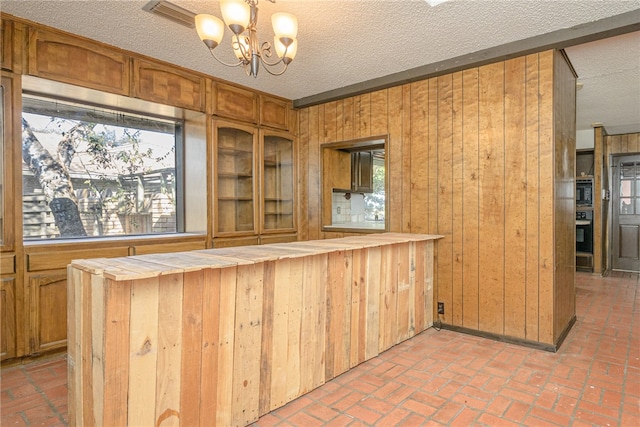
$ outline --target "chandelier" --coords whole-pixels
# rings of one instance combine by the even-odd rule
[[[282,12],[273,14],[271,18],[275,35],[273,45],[269,42],[260,43],[257,36],[258,0],[220,0],[220,7],[224,22],[215,16],[207,14],[198,14],[195,18],[196,29],[199,37],[205,44],[215,59],[223,65],[233,67],[242,65],[247,75],[257,76],[260,64],[264,65],[265,70],[273,75],[282,75],[294,58],[297,50],[297,20],[294,15]],[[224,32],[224,23],[233,32],[231,46],[238,61],[234,63],[228,63],[221,60],[215,55],[214,50],[221,42]],[[273,48],[279,59],[270,60],[273,55]],[[274,4],[276,0],[268,0]]]

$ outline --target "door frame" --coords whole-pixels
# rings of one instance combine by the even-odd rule
[[[607,172],[608,183],[606,191],[607,206],[608,210],[606,217],[606,231],[608,235],[606,237],[607,253],[606,260],[607,264],[603,272],[608,271],[627,271],[638,272],[633,270],[616,269],[613,264],[615,248],[614,241],[615,226],[618,222],[615,218],[617,207],[614,208],[614,203],[618,200],[619,196],[618,192],[619,188],[616,186],[618,178],[613,174],[616,167],[616,161],[624,157],[632,157],[640,155],[640,152],[629,152],[627,153],[619,153],[609,154]],[[593,195],[595,197],[600,195]]]

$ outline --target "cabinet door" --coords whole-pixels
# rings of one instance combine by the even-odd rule
[[[0,277],[0,319],[1,323],[0,328],[0,360],[11,358],[16,356],[16,321],[15,276]]]
[[[373,153],[369,151],[352,152],[352,190],[360,192],[373,192]]]
[[[58,271],[29,275],[30,297],[30,353],[45,351],[65,347],[67,342],[67,280],[66,269]]]
[[[205,89],[205,79],[194,74],[154,62],[138,59],[133,59],[133,78],[132,82],[133,94],[136,97],[164,104],[200,111],[204,109]]]
[[[36,76],[58,81],[123,95],[129,95],[130,89],[130,57],[113,49],[101,48],[98,44],[65,34],[38,29],[31,29],[29,43],[29,74]]]
[[[257,123],[258,119],[258,98],[257,94],[251,91],[217,82],[213,84],[213,114],[219,116],[253,123]]]
[[[262,215],[261,228],[263,232],[280,231],[291,231],[295,229],[295,178],[294,145],[293,138],[287,134],[283,134],[264,130],[261,136],[262,146],[261,156],[262,160]]]
[[[289,109],[290,111],[289,103],[283,100],[282,100],[262,95],[260,97],[260,124],[284,130],[289,130]]]
[[[256,184],[257,176],[256,160],[257,130],[252,127],[217,121],[214,125],[215,180],[214,185],[214,236],[223,236],[256,234],[257,188]]]

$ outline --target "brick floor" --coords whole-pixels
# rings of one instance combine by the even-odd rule
[[[640,295],[637,275],[617,274],[604,278],[579,272],[576,276],[577,298],[577,321],[558,353],[551,353],[447,331],[431,329],[363,364],[306,395],[259,419],[252,427],[279,426],[443,426],[487,425],[492,426],[640,426]],[[4,368],[1,373],[1,426],[45,425],[65,426],[67,417],[66,356],[60,355],[28,364]]]

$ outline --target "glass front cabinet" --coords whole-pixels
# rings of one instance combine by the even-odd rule
[[[294,196],[295,192],[294,157],[294,145],[293,140],[289,135],[268,131],[261,131],[262,187],[262,205],[261,226],[262,232],[295,231],[295,200]]]
[[[247,236],[258,236],[262,234],[291,233],[295,231],[294,139],[287,133],[265,130],[230,122],[214,121],[214,187],[213,191],[214,209],[213,240],[237,237],[246,237],[238,244],[248,244]]]

